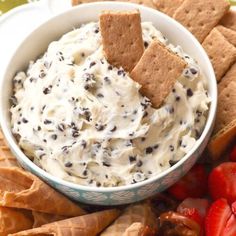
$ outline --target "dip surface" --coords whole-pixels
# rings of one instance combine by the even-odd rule
[[[168,41],[151,23],[143,22],[142,26],[145,49],[151,41],[156,38],[184,59],[188,65],[161,107],[157,109],[152,108],[150,101],[139,93],[140,85],[131,79],[123,69],[111,66],[104,58],[98,23],[88,23],[64,35],[61,39],[50,44],[46,53],[35,62],[31,62],[26,72],[19,72],[13,80],[13,91],[11,113],[11,119],[12,131],[16,136],[20,146],[28,157],[47,172],[64,180],[88,186],[101,186],[105,187],[127,185],[142,181],[158,174],[180,160],[193,146],[204,128],[210,101],[204,76],[196,62],[188,55],[184,53],[180,46],[172,46]]]

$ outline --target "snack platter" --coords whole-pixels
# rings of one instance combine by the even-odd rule
[[[234,177],[236,173],[236,25],[236,9],[225,0],[209,1],[209,9],[204,9],[204,1],[179,0],[174,2],[167,0],[147,0],[140,4],[163,12],[181,23],[197,38],[207,53],[212,64],[216,77],[218,92],[218,103],[214,131],[203,154],[187,174],[166,190],[140,202],[128,205],[112,206],[99,206],[77,203],[57,191],[35,175],[22,169],[7,144],[0,129],[0,222],[0,235],[104,235],[131,236],[178,235],[219,235],[232,236],[236,235],[236,183]],[[47,53],[34,63],[30,63],[28,71],[17,73],[14,79],[14,95],[11,110],[13,127],[12,132],[18,135],[19,146],[33,159],[31,150],[30,135],[27,141],[27,132],[23,128],[29,121],[19,114],[28,108],[20,98],[24,92],[19,81],[31,80],[42,66],[49,70],[52,64],[58,64],[53,59],[54,50],[60,51],[58,67],[54,66],[56,73],[62,68],[65,55],[67,46],[74,37],[83,38],[83,26],[86,35],[91,33],[93,40],[91,45],[96,45],[96,50],[91,48],[88,56],[83,52],[77,62],[65,61],[70,66],[77,64],[73,72],[84,78],[86,83],[76,87],[82,95],[84,91],[94,91],[93,78],[101,76],[108,84],[110,76],[119,80],[126,78],[126,88],[117,83],[111,89],[116,91],[116,97],[126,90],[133,95],[132,107],[136,107],[136,102],[146,105],[132,111],[132,123],[139,119],[138,114],[142,111],[141,119],[151,119],[148,113],[158,115],[158,111],[163,105],[168,113],[174,113],[176,108],[166,107],[166,102],[174,100],[178,104],[183,98],[187,101],[197,93],[200,99],[194,99],[197,113],[193,124],[199,128],[195,133],[176,141],[186,147],[201,135],[211,100],[208,94],[204,76],[200,76],[201,68],[193,59],[180,48],[167,43],[168,39],[146,22],[140,23],[140,12],[135,10],[119,12],[105,11],[101,14],[98,27],[96,22],[82,25],[77,37],[74,30],[49,47]],[[0,17],[0,49],[4,55],[0,60],[0,68],[6,68],[8,62],[16,49],[28,33],[53,16],[73,7],[89,1],[65,1],[43,0],[31,3],[12,10]],[[101,160],[101,165],[106,169],[98,169],[96,176],[103,172],[114,182],[109,182],[101,178],[94,182],[89,179],[85,181],[77,178],[80,172],[93,177],[94,167],[90,170],[87,163],[86,168],[77,172],[73,168],[73,152],[63,163],[65,170],[57,171],[59,178],[76,183],[98,187],[107,187],[134,184],[140,181],[140,176],[127,181],[125,169],[112,176],[120,167],[117,163],[110,173],[106,168],[112,168],[113,162]],[[143,154],[132,152],[132,156],[129,155],[129,165],[137,161],[138,170],[134,175],[138,173],[153,173],[154,169],[142,158],[162,148],[161,142],[142,144],[156,135],[148,136],[147,131],[142,133],[141,126],[138,145],[143,145]],[[72,139],[78,139],[82,150],[87,149],[92,152],[94,147],[84,138],[80,138],[74,127],[81,124],[71,122]],[[109,125],[97,122],[92,135],[100,137],[93,142],[102,146],[108,145],[99,141],[102,133]],[[39,147],[41,157],[35,163],[54,176],[54,170],[48,169],[42,158],[46,156],[46,143]],[[186,152],[176,150],[176,144],[168,143],[170,152],[180,152],[177,160],[168,158],[168,165],[175,165]],[[121,125],[112,119],[109,128],[110,141]],[[99,87],[94,94],[104,101],[109,87]],[[45,84],[41,85],[45,96],[55,89],[53,84],[47,87],[50,81],[45,79]],[[53,141],[61,139],[60,133],[66,129],[63,123],[57,132],[50,136]],[[125,150],[126,146],[135,146],[137,142],[128,144],[125,138],[125,145],[113,143],[112,150],[121,148]],[[95,72],[92,67],[96,68],[101,61],[102,72]],[[214,12],[210,22],[206,14],[208,10]],[[133,28],[134,41],[129,37],[129,28]],[[86,109],[85,120],[88,128],[90,119]],[[25,28],[15,29],[15,24],[25,24]],[[135,49],[131,50],[124,45],[124,41],[129,43]],[[122,112],[125,101],[121,100],[120,109],[116,112]],[[43,125],[50,125],[51,120],[45,119]],[[114,176],[123,174],[118,183]],[[17,29],[18,39],[11,38]],[[129,137],[135,134],[130,125]],[[186,93],[186,99],[180,89],[181,85]],[[164,74],[168,79],[168,83],[162,80]],[[176,77],[184,84],[177,85]],[[81,74],[78,65],[86,72]],[[48,72],[40,70],[39,75],[44,74]],[[104,105],[111,109],[107,100]],[[56,101],[56,97],[51,96],[51,101]],[[196,88],[190,83],[195,80]],[[157,51],[158,59],[152,53]],[[34,85],[28,90],[34,92]],[[89,153],[83,161],[89,160]],[[102,43],[103,51],[98,51]],[[124,124],[128,115],[126,110]],[[106,151],[111,147],[107,146],[103,149]],[[27,93],[22,96],[27,100]],[[122,34],[123,41],[118,40]],[[96,39],[98,31],[101,35]],[[0,73],[2,79],[4,69]],[[106,64],[106,59],[112,66]],[[100,110],[104,115],[106,110]],[[161,139],[165,141],[166,134]],[[135,0],[131,3],[140,3]],[[201,17],[195,18],[199,13]],[[191,81],[184,82],[186,78]],[[99,198],[103,196],[94,194]],[[14,101],[15,95],[18,102]],[[62,156],[65,151],[63,146]],[[21,141],[20,136],[25,137]],[[84,103],[89,106],[81,97]]]

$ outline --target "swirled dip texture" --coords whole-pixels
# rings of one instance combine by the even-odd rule
[[[106,61],[103,54],[98,23],[88,23],[66,34],[59,40],[50,44],[46,53],[36,61],[30,63],[27,72],[19,72],[13,80],[14,86],[14,93],[12,97],[11,118],[12,130],[18,140],[20,146],[29,158],[42,168],[53,175],[66,180],[84,185],[99,186],[114,186],[125,185],[139,182],[156,175],[169,167],[179,160],[192,148],[204,127],[210,100],[206,88],[204,77],[195,61],[182,51],[180,46],[176,47],[168,43],[167,39],[150,23],[142,23],[143,36],[145,47],[154,39],[158,39],[185,60],[188,64],[182,75],[177,81],[172,91],[159,109],[152,108],[149,100],[139,93],[140,85],[131,79],[128,74],[121,68],[114,68]]]

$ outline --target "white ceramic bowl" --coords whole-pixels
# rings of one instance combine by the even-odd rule
[[[18,48],[10,61],[0,86],[0,120],[2,129],[5,137],[12,151],[23,167],[41,178],[49,184],[74,200],[90,204],[111,205],[125,204],[141,200],[165,189],[174,183],[190,169],[204,150],[209,139],[213,127],[216,110],[217,100],[217,89],[215,75],[211,64],[204,50],[194,36],[181,25],[166,15],[158,11],[135,4],[114,2],[98,2],[78,6],[62,14],[51,19],[32,32],[23,42]],[[142,17],[142,21],[150,21],[175,45],[181,45],[184,51],[186,52],[197,60],[208,81],[208,88],[209,94],[212,100],[206,124],[202,134],[190,152],[186,155],[175,165],[158,175],[142,182],[130,185],[118,187],[99,188],[79,185],[62,180],[47,173],[29,160],[19,147],[11,132],[10,123],[10,115],[9,110],[10,106],[9,99],[12,92],[12,79],[17,71],[26,69],[30,60],[35,59],[41,54],[46,51],[48,44],[54,40],[59,39],[62,35],[83,23],[94,21],[98,21],[99,14],[103,10],[126,10],[139,9]]]

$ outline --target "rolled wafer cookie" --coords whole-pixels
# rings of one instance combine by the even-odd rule
[[[212,29],[217,25],[220,20],[228,10],[231,6],[227,0],[200,0],[196,1],[190,0],[185,0],[179,8],[174,12],[173,18],[178,21],[183,25],[190,31],[192,32],[199,41],[199,42],[203,42],[203,41]]]
[[[125,233],[129,232],[128,229],[130,230],[130,226],[134,223],[139,223],[145,226],[149,226],[155,233],[157,224],[156,223],[156,218],[149,204],[143,203],[144,204],[139,204],[128,206],[124,211],[121,216],[114,221],[114,223],[101,233],[101,236],[121,236],[125,235]]]
[[[31,236],[35,235],[39,236],[95,236],[97,235],[120,215],[120,211],[116,209],[111,209],[113,210],[108,210],[97,212],[90,214],[82,216],[71,218],[65,220],[59,221],[49,224],[44,225],[41,227],[12,234],[12,236]]]
[[[2,236],[6,236],[11,233],[15,233],[20,231],[25,230],[32,228],[33,223],[33,219],[30,211],[19,209],[3,207],[0,207],[0,235]]]
[[[221,33],[217,28],[214,28],[206,38],[203,43],[202,45],[206,51],[210,59],[214,69],[216,76],[217,81],[219,82],[224,75],[228,70],[232,64],[236,61],[236,47],[235,47],[230,43],[227,40]]]
[[[20,208],[42,212],[52,214],[68,216],[75,216],[82,215],[86,213],[83,209],[55,190],[49,186],[37,177],[36,176],[17,167],[0,167],[0,206]]]

